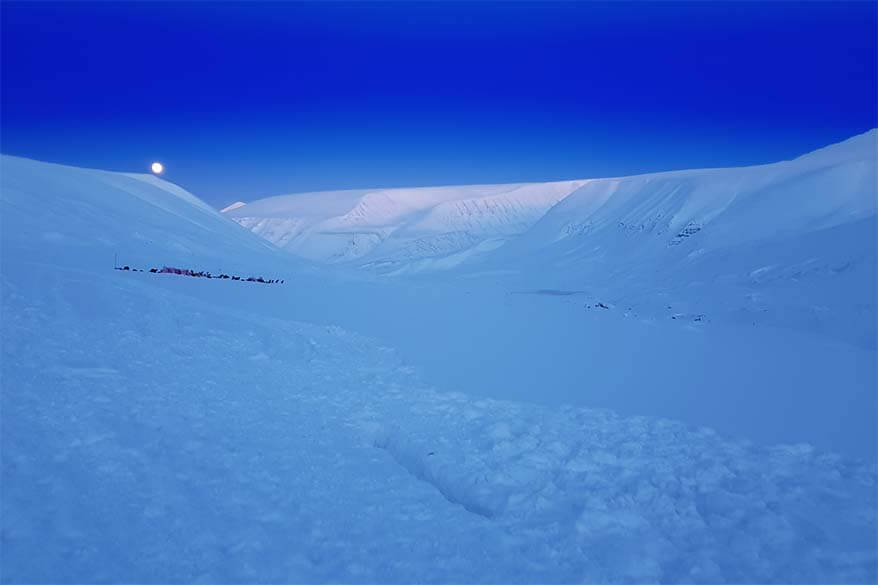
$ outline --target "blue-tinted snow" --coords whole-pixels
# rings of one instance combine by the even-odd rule
[[[2,499],[2,580],[6,582],[840,582],[876,581],[876,469],[873,456],[855,444],[874,440],[875,412],[860,412],[874,402],[874,349],[836,335],[785,327],[781,319],[751,332],[732,319],[712,324],[659,317],[645,300],[637,316],[613,302],[594,309],[602,291],[536,295],[532,282],[458,277],[399,282],[372,282],[303,268],[171,185],[151,179],[2,158]],[[287,278],[288,285],[271,286],[112,270],[113,252],[139,268],[166,263],[216,271],[221,267]],[[738,428],[711,429],[726,410]],[[575,292],[560,279],[539,289]]]

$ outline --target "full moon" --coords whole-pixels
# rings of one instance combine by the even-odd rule
[[[151,168],[152,172],[156,174],[161,174],[162,173],[164,168],[162,164],[159,162],[153,162],[151,166]]]

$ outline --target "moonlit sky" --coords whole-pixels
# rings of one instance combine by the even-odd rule
[[[538,4],[157,3],[2,3],[1,152],[79,166],[147,172],[152,161],[165,163],[165,178],[185,187],[215,206],[288,192],[332,189],[555,180],[620,175],[693,167],[745,165],[786,159],[876,127],[878,9],[875,2],[854,3]]]

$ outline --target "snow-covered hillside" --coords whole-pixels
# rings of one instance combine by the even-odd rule
[[[552,209],[527,236],[529,247],[541,247],[567,239],[599,235],[606,230],[647,235],[652,238],[639,243],[637,251],[657,241],[665,249],[692,243],[697,254],[705,248],[714,249],[825,229],[875,216],[876,159],[878,131],[875,130],[790,161],[755,167],[668,172],[617,179],[590,180]]]
[[[116,257],[120,265],[142,268],[170,265],[218,272],[225,271],[246,274],[269,270],[288,270],[296,263],[280,255],[274,246],[244,231],[199,199],[178,186],[148,174],[119,173],[57,165],[2,155],[3,263],[31,262],[97,271],[112,265]]]
[[[315,193],[262,199],[227,213],[229,217],[297,256],[365,268],[382,274],[411,275],[453,269],[458,274],[503,276],[509,290],[577,290],[591,303],[610,304],[639,319],[674,319],[691,323],[722,320],[738,324],[754,323],[804,330],[864,347],[875,348],[876,214],[876,166],[878,130],[874,130],[790,161],[747,168],[689,170],[620,178],[533,184]]]
[[[277,196],[252,202],[242,207],[224,210],[229,217],[287,251],[308,259],[327,262],[372,262],[394,260],[403,261],[461,253],[495,241],[498,246],[506,239],[525,232],[554,205],[582,185],[583,180],[544,184],[498,185],[324,192]]]
[[[876,238],[878,131],[872,131],[791,161],[756,167],[673,172],[621,179],[592,180],[551,209],[533,228],[477,268],[515,268],[526,282],[540,282],[545,287],[585,289],[637,316],[676,317],[691,323],[696,318],[794,328],[836,338],[864,347],[875,348]]]
[[[223,210],[231,218],[284,249],[310,259],[407,270],[445,268],[459,263],[434,260],[462,253],[471,261],[481,255],[465,253],[490,241],[492,251],[511,240],[517,257],[570,239],[582,256],[594,256],[593,248],[582,249],[584,244],[617,237],[617,233],[646,236],[617,254],[621,257],[684,245],[687,254],[698,256],[706,251],[823,230],[875,216],[876,129],[846,141],[790,161],[756,167],[678,171],[622,178],[569,181],[550,183],[346,191],[301,194],[272,197]],[[560,254],[569,264],[569,249]]]
[[[0,582],[876,582],[876,468],[874,462],[808,445],[769,445],[701,427],[702,409],[683,423],[655,416],[650,403],[640,409],[649,417],[582,407],[606,396],[627,392],[626,383],[651,382],[640,397],[672,403],[689,371],[710,383],[710,370],[697,371],[699,332],[625,318],[619,310],[600,309],[596,320],[577,303],[560,305],[558,299],[580,299],[579,293],[548,288],[516,294],[490,277],[408,282],[355,280],[348,275],[308,272],[295,259],[246,231],[179,187],[153,177],[71,168],[4,156],[0,158]],[[560,183],[544,193],[541,186],[481,187],[452,195],[442,190],[417,190],[416,204],[398,194],[343,193],[325,199],[319,195],[285,200],[290,218],[302,222],[302,239],[291,239],[306,258],[352,257],[346,246],[333,247],[347,225],[351,234],[392,229],[381,245],[417,256],[417,239],[464,233],[441,245],[460,250],[486,249],[518,233],[536,238],[547,209],[587,184]],[[843,422],[833,409],[868,385],[875,350],[768,337],[751,352],[773,347],[783,368],[803,359],[794,388],[773,387],[790,378],[774,371],[774,378],[747,377],[748,368],[764,356],[744,353],[752,344],[745,330],[737,342],[725,342],[726,360],[742,370],[743,392],[763,394],[775,426],[779,405],[796,418],[798,393],[819,397],[827,429]],[[143,267],[172,263],[205,270],[274,271],[287,285],[265,285],[113,270],[112,260]],[[531,397],[491,399],[471,393],[490,379],[477,372],[499,362],[521,376]],[[589,370],[577,372],[578,406],[540,401],[560,380],[542,367],[571,368],[584,362]],[[412,358],[432,359],[446,369],[464,368],[473,384],[437,387]],[[826,376],[813,383],[823,385],[839,364],[853,364],[835,377],[838,388],[805,387],[810,367],[822,356]],[[623,373],[611,383],[601,370],[665,366],[682,374],[678,380],[661,372]],[[416,331],[411,355],[386,346],[395,329]],[[543,354],[534,356],[517,344],[516,329],[535,339]],[[874,440],[874,411],[852,440]],[[855,221],[837,222],[822,212],[816,226],[834,231]],[[350,325],[375,326],[373,337],[350,331]],[[720,341],[731,337],[718,328],[700,339]],[[864,231],[843,247],[862,246]],[[536,271],[529,284],[550,276]]]

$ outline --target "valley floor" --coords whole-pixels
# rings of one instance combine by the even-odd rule
[[[876,578],[876,466],[805,445],[768,447],[654,416],[621,416],[609,410],[494,399],[430,386],[395,349],[337,326],[306,324],[292,318],[296,311],[327,317],[341,296],[325,295],[325,314],[305,305],[305,288],[267,288],[162,275],[78,272],[54,267],[5,264],[2,278],[3,340],[2,355],[2,581],[7,582],[779,582],[874,582]],[[553,393],[550,385],[532,388],[534,394]],[[392,298],[381,309],[392,315]]]

